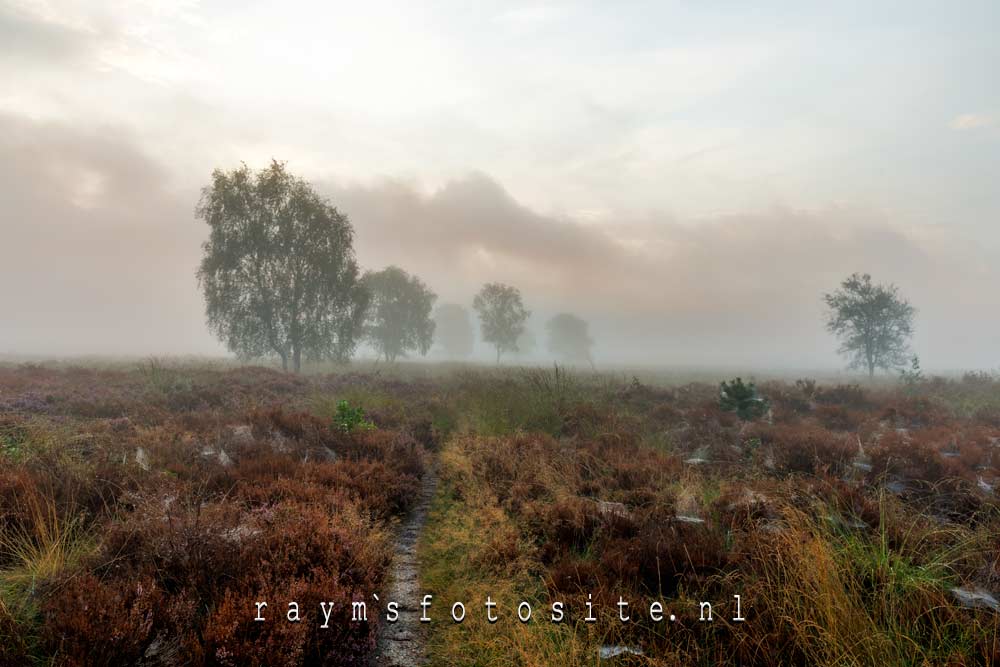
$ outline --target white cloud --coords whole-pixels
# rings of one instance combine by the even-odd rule
[[[948,125],[953,129],[960,131],[1000,127],[1000,118],[996,115],[984,113],[967,113],[956,116]]]
[[[505,23],[523,25],[532,25],[550,22],[566,15],[567,11],[563,8],[550,5],[535,5],[509,10],[505,12],[498,17],[498,21]]]

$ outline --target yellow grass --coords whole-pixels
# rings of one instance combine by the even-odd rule
[[[9,613],[12,608],[20,608],[28,597],[33,594],[38,583],[53,578],[78,561],[88,550],[88,543],[76,520],[60,516],[54,500],[34,490],[22,490],[18,504],[27,520],[26,525],[0,533],[0,553],[9,565],[0,572],[0,602]]]
[[[459,667],[482,665],[512,666],[523,665],[552,666],[597,664],[599,639],[588,627],[549,623],[550,604],[539,576],[540,566],[532,557],[534,549],[520,541],[520,532],[487,491],[474,483],[471,462],[465,455],[458,438],[446,446],[441,456],[442,480],[420,547],[421,562],[426,564],[421,573],[424,590],[435,595],[434,629],[429,634],[430,664]],[[468,611],[462,624],[453,623],[449,607],[456,601],[462,601]],[[519,622],[516,615],[517,606],[522,600],[532,604],[532,620],[528,624]],[[488,595],[497,605],[495,612],[500,620],[492,625],[487,622],[485,604]]]

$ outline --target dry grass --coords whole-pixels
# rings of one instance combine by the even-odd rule
[[[620,390],[589,388],[581,402],[563,404],[537,423],[561,425],[531,433],[488,420],[485,433],[450,440],[441,456],[444,484],[423,547],[428,586],[447,600],[477,596],[530,601],[539,609],[558,599],[579,610],[587,592],[605,611],[598,624],[522,624],[510,617],[490,627],[480,619],[435,627],[431,636],[434,664],[593,664],[602,642],[642,647],[646,656],[629,658],[629,663],[667,665],[992,665],[1000,656],[1000,620],[992,610],[962,608],[949,591],[956,586],[1000,583],[999,505],[970,482],[978,476],[996,474],[997,458],[989,452],[1000,433],[956,416],[932,397],[898,396],[886,389],[873,392],[854,386],[817,387],[810,403],[784,384],[767,385],[777,395],[774,424],[745,425],[717,411],[704,387],[663,390],[635,383]],[[620,594],[634,601],[659,600],[689,622],[666,628],[640,616],[629,624],[618,623],[614,605]],[[700,600],[725,601],[740,593],[748,621],[740,625],[719,617],[710,627],[689,621]],[[492,416],[513,389],[487,390],[469,402]],[[530,403],[543,383],[525,382],[517,400]],[[675,514],[703,518],[704,525],[676,521]],[[869,473],[854,463],[869,461]]]
[[[77,562],[89,552],[90,546],[77,519],[61,517],[53,500],[35,493],[25,493],[24,506],[19,508],[28,519],[27,525],[14,527],[0,535],[0,552],[7,567],[0,572],[0,580],[5,588],[21,589],[30,595],[34,594],[37,582],[52,579]]]

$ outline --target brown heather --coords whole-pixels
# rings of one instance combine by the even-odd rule
[[[903,386],[766,382],[758,386],[771,402],[770,414],[750,424],[719,408],[716,385],[693,383],[668,387],[558,369],[460,370],[401,366],[390,372],[292,376],[261,368],[221,369],[150,362],[139,368],[0,367],[0,665],[367,665],[380,625],[373,612],[367,624],[351,622],[349,602],[386,589],[394,522],[409,509],[430,466],[438,466],[440,482],[419,547],[421,587],[436,597],[428,646],[432,665],[597,665],[600,644],[626,644],[644,651],[619,663],[648,665],[991,665],[1000,663],[1000,614],[961,604],[953,588],[1000,590],[1000,383],[984,375]],[[339,399],[363,407],[378,429],[345,433],[331,421]],[[462,626],[448,622],[446,602],[464,601],[470,614]],[[481,612],[487,594],[500,604],[501,621],[490,626]],[[519,600],[531,601],[537,621],[519,624],[514,613]],[[679,621],[654,623],[647,613],[653,599]],[[336,602],[329,629],[320,629],[319,601]],[[548,623],[549,604],[566,603],[566,623]],[[698,623],[698,601],[712,601],[716,620]],[[283,622],[288,601],[299,602],[304,622]],[[632,622],[617,621],[619,595],[631,602]],[[745,624],[731,621],[734,594],[742,595]],[[269,601],[266,623],[252,622],[258,600]],[[582,623],[588,593],[600,622]]]

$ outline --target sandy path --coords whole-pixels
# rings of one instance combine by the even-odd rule
[[[421,531],[424,526],[437,483],[436,470],[431,469],[424,475],[417,504],[401,526],[396,536],[394,556],[389,577],[388,600],[399,601],[399,620],[395,623],[383,622],[372,664],[390,667],[407,667],[425,664],[424,647],[425,640],[419,620],[420,614],[419,602],[422,596],[419,581],[419,571],[416,549]]]

